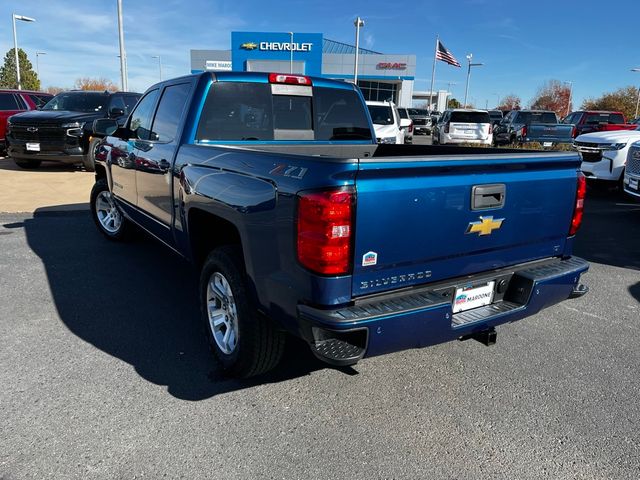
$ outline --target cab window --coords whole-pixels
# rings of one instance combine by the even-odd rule
[[[154,140],[151,136],[151,132],[150,128],[153,115],[153,111],[159,91],[155,89],[146,94],[140,101],[131,115],[131,119],[129,125],[129,129],[135,138],[146,140]]]

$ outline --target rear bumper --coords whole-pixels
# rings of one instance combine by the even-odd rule
[[[587,262],[577,257],[566,259],[551,259],[484,273],[432,285],[424,288],[384,295],[358,301],[355,305],[338,309],[324,310],[304,305],[298,306],[298,314],[303,336],[308,341],[316,355],[329,363],[343,365],[356,363],[359,359],[411,348],[419,348],[455,340],[530,316],[549,306],[567,299],[573,295],[581,276],[590,267]],[[456,287],[496,280],[495,302],[489,305],[454,314],[452,307],[452,301]],[[501,280],[506,280],[506,285],[500,294],[497,289]]]
[[[493,141],[493,137],[491,134],[485,138],[477,138],[461,137],[449,134],[441,134],[440,144],[473,144],[492,145]]]

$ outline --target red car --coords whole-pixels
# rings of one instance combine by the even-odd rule
[[[54,96],[48,93],[22,90],[0,89],[0,151],[6,151],[6,139],[5,141],[7,119],[11,116],[18,113],[29,110],[34,110],[42,106],[50,100]]]

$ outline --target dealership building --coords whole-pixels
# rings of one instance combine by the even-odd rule
[[[354,72],[355,46],[327,39],[318,33],[231,32],[231,50],[191,50],[191,73],[207,71],[245,71],[295,73],[353,82]],[[416,66],[416,55],[398,54],[391,55],[360,48],[358,58],[358,84],[366,100],[391,100],[400,106],[412,107]]]

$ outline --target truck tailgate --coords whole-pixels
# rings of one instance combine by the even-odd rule
[[[573,125],[569,124],[559,124],[555,125],[547,124],[529,124],[528,129],[527,137],[534,141],[561,143],[571,143],[572,141]]]
[[[501,154],[459,155],[444,157],[385,157],[360,160],[356,181],[357,197],[354,250],[353,295],[358,296],[387,291],[470,274],[562,254],[570,226],[576,195],[577,171],[580,165],[580,157],[574,153]],[[504,192],[502,205],[496,205],[500,192]]]

